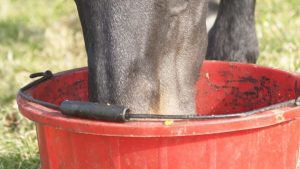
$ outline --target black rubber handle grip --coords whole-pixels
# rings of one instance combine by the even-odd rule
[[[129,110],[130,109],[119,106],[102,104],[89,102],[75,101],[70,101],[66,100],[68,101],[63,101],[60,106],[61,113],[65,115],[78,117],[95,120],[109,121],[114,122],[124,122],[128,120],[127,115],[129,114]]]

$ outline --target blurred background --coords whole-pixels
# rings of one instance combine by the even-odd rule
[[[35,130],[33,124],[24,118],[19,114],[15,100],[16,93],[20,87],[31,81],[28,77],[29,73],[43,71],[48,69],[57,72],[78,67],[86,66],[86,61],[83,38],[74,1],[70,0],[0,0],[0,137],[0,169],[35,169],[39,168],[39,158]],[[278,68],[300,74],[300,0],[258,0],[256,9],[257,31],[260,44],[260,56],[258,64],[266,66]]]

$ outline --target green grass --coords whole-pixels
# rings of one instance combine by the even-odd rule
[[[15,99],[16,91],[23,85],[30,81],[28,75],[33,72],[43,71],[49,69],[56,72],[77,67],[86,66],[85,54],[82,36],[74,2],[69,0],[25,0],[0,0],[0,97],[0,169],[34,169],[39,168],[39,158],[35,131],[33,123],[22,117],[18,111]]]
[[[0,0],[0,110],[0,169],[34,169],[39,168],[39,159],[35,131],[33,123],[22,117],[18,111],[15,99],[16,91],[23,85],[30,81],[28,74],[49,69],[56,72],[86,65],[86,61],[83,40],[74,2],[70,0]],[[259,0],[257,3],[257,31],[260,43],[260,55],[259,64],[279,68],[290,71],[300,73],[300,36],[299,32],[300,24],[300,4],[299,0]]]
[[[261,0],[256,2],[258,3],[257,10],[257,30],[260,43],[260,58],[258,63],[264,65],[283,69],[288,71],[300,73],[300,36],[299,32],[300,24],[300,0]]]

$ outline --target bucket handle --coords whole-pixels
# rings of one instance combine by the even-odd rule
[[[187,120],[196,119],[213,119],[232,118],[243,117],[252,115],[267,111],[281,108],[286,107],[291,107],[300,106],[300,97],[290,100],[275,104],[265,107],[249,111],[239,113],[229,114],[205,115],[168,115],[146,114],[131,114],[129,109],[125,107],[114,105],[109,105],[98,103],[64,100],[59,106],[51,103],[40,100],[34,98],[25,91],[41,83],[54,77],[53,73],[51,71],[47,70],[48,71],[31,74],[30,78],[42,77],[40,79],[36,80],[21,88],[18,93],[24,99],[30,102],[34,103],[59,111],[63,114],[68,116],[72,116],[79,117],[87,119],[107,121],[116,122],[123,122],[128,121],[131,119],[189,119]]]

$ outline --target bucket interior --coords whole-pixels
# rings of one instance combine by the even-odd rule
[[[196,98],[197,114],[226,114],[237,113],[247,111],[277,103],[291,99],[295,99],[295,97],[300,95],[300,78],[296,76],[286,72],[274,69],[267,68],[255,65],[236,63],[212,61],[205,61],[202,67],[198,82],[195,87],[197,91]],[[33,88],[28,91],[34,98],[59,105],[63,100],[71,100],[88,101],[88,72],[86,68],[81,68],[56,74],[55,77]]]

